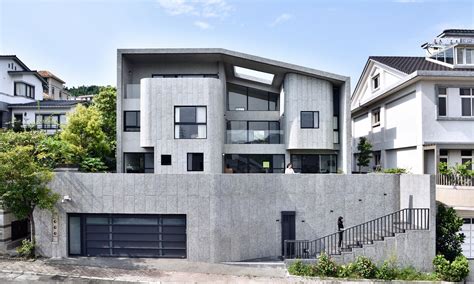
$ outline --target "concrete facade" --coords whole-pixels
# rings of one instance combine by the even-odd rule
[[[57,204],[58,238],[52,237],[52,215],[44,211],[35,211],[39,252],[48,257],[67,257],[67,213],[104,213],[187,214],[187,256],[188,260],[211,262],[234,261],[281,255],[281,211],[295,211],[296,239],[315,239],[337,231],[337,216],[344,216],[346,228],[405,208],[414,207],[431,208],[431,229],[423,234],[425,253],[419,257],[423,263],[433,260],[435,247],[434,236],[434,178],[429,176],[369,175],[294,175],[260,174],[236,175],[214,174],[191,175],[181,174],[107,174],[57,173],[50,186],[62,196],[69,195],[73,201]],[[400,255],[410,255],[413,243],[409,240],[406,247],[398,247]]]
[[[187,153],[200,152],[204,157],[204,170],[199,173],[224,173],[224,155],[229,154],[262,154],[285,155],[285,164],[290,163],[292,154],[330,154],[337,155],[337,171],[348,173],[350,168],[350,120],[349,109],[350,79],[343,76],[255,56],[222,49],[122,49],[118,51],[117,86],[117,172],[125,172],[124,153],[153,153],[154,161],[153,173],[170,173],[179,174],[186,173]],[[278,144],[259,144],[245,143],[237,144],[227,141],[227,125],[229,121],[278,122],[282,136]],[[174,139],[174,110],[175,106],[207,106],[207,139]],[[228,84],[279,94],[279,110],[253,110],[255,111],[228,109]],[[274,75],[271,83],[266,84],[247,78],[237,76],[234,69],[237,66]],[[300,129],[300,111],[319,111],[319,129]],[[140,132],[124,132],[124,111],[140,111]],[[171,165],[161,166],[161,155],[171,155],[172,161]],[[333,110],[338,110],[338,120],[335,127]],[[211,77],[196,78],[204,74]],[[156,75],[167,77],[158,79]]]

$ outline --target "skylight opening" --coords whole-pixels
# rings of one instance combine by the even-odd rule
[[[234,66],[234,71],[235,77],[236,77],[261,83],[271,85],[273,81],[274,75],[274,74],[259,71],[242,67],[238,66]]]

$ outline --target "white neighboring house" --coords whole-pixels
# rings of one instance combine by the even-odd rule
[[[357,145],[360,137],[365,136],[373,146],[372,164],[364,171],[371,171],[378,167],[383,168],[405,168],[415,174],[437,174],[439,161],[453,165],[473,160],[474,142],[474,30],[445,30],[431,43],[427,43],[422,46],[427,52],[426,57],[375,56],[369,57],[352,97],[351,108],[354,156],[357,156]],[[358,171],[357,160],[354,158],[353,171]]]
[[[43,93],[48,93],[48,86],[58,80],[64,82],[50,73],[55,78],[49,77],[47,82],[37,71],[29,69],[16,55],[0,55],[0,128],[6,128],[10,126],[15,122],[24,127],[36,125],[39,129],[43,129],[49,134],[53,134],[60,128],[60,124],[66,123],[66,113],[75,107],[81,101],[68,101],[66,96],[63,101],[59,96],[59,92],[56,100],[47,100]],[[57,97],[51,96],[52,99]]]

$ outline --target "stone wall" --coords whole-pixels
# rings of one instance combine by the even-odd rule
[[[408,207],[401,198],[409,192],[413,199],[434,200],[434,181],[430,176],[411,176],[409,180],[398,175],[335,175],[227,174],[187,174],[183,175],[137,174],[109,174],[57,173],[51,184],[52,189],[62,195],[70,195],[72,202],[58,203],[59,237],[55,243],[52,237],[52,217],[50,213],[37,211],[37,239],[40,251],[46,256],[55,257],[67,257],[67,213],[126,213],[187,214],[187,243],[189,260],[210,262],[235,261],[281,255],[281,211],[295,211],[296,231],[296,239],[314,239],[337,231],[337,216],[344,216],[346,228],[387,214]],[[434,241],[425,255],[430,261],[434,255]],[[434,225],[430,232],[434,237]],[[427,194],[433,198],[421,196]],[[426,242],[433,242],[430,237]]]

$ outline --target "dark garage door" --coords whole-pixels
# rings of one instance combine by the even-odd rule
[[[69,254],[74,255],[97,256],[104,256],[147,257],[163,257],[186,258],[186,215],[127,215],[109,214],[105,215],[101,214],[69,214]]]

